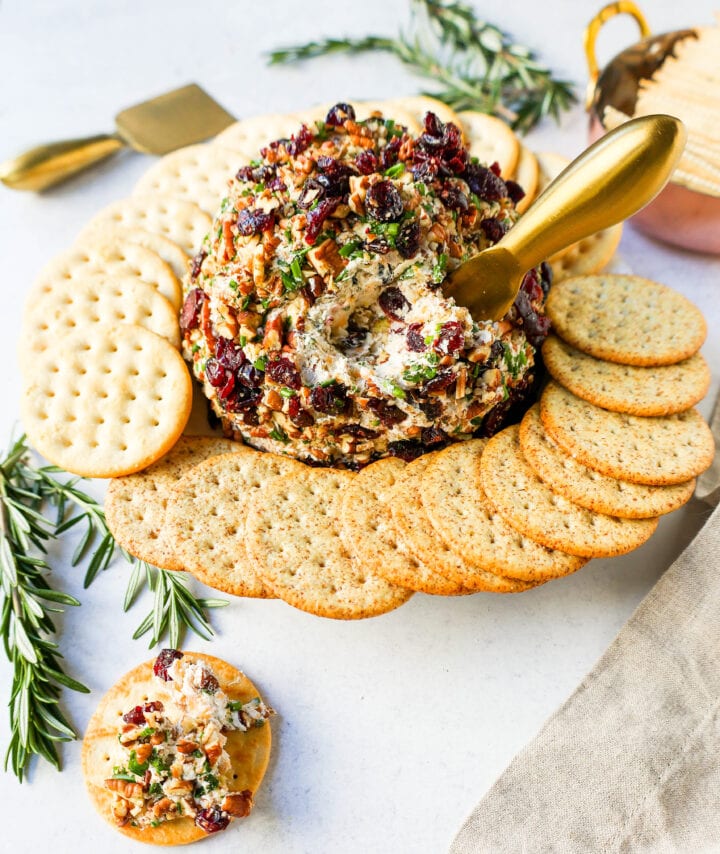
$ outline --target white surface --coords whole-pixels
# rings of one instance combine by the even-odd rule
[[[242,666],[278,711],[272,764],[251,819],[204,843],[202,850],[264,852],[443,852],[465,815],[519,749],[583,677],[646,592],[703,521],[704,509],[693,504],[663,520],[655,537],[639,551],[624,558],[593,562],[574,577],[519,596],[440,599],[419,595],[395,613],[365,622],[345,624],[313,618],[278,602],[235,601],[212,618],[219,635],[213,644],[190,643]],[[19,2],[0,4],[0,159],[36,142],[110,129],[115,110],[190,80],[197,80],[238,116],[303,107],[313,102],[412,93],[419,85],[389,57],[336,58],[289,69],[268,69],[260,55],[269,48],[322,34],[394,32],[406,9],[398,0],[366,0],[362,3],[202,2]],[[101,206],[128,193],[149,160],[132,154],[43,197],[0,190],[0,245],[3,331],[8,352],[14,349],[24,296],[39,266],[71,242],[86,219]],[[65,693],[64,706],[81,732],[101,695],[118,677],[148,655],[145,644],[129,640],[148,606],[146,599],[125,616],[121,608],[127,568],[118,562],[87,591],[81,590],[81,571],[69,568],[68,553],[52,555],[56,584],[79,596],[83,605],[61,617],[61,642],[69,672],[93,688],[89,697]],[[64,770],[61,776],[43,764],[33,767],[28,785],[0,773],[4,851],[125,852],[135,847],[96,817],[84,792],[77,743],[63,747]],[[482,14],[512,30],[517,39],[541,48],[544,61],[583,86],[582,28],[601,3],[568,0],[525,1],[477,5]],[[704,310],[711,331],[704,351],[713,368],[714,386],[702,409],[707,416],[720,374],[720,260],[661,247],[627,228],[620,248],[625,261],[638,273],[664,281],[691,297]],[[659,32],[709,21],[715,0],[645,3],[651,24]],[[530,139],[537,150],[554,149],[571,156],[583,148],[586,120],[579,108],[559,129],[548,123]],[[1,441],[16,421],[20,381],[9,355],[2,379]],[[636,37],[633,22],[617,20],[600,39],[601,58],[608,58]],[[0,745],[7,744],[6,702],[11,672],[0,655]]]

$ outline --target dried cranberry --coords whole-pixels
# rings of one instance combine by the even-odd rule
[[[413,440],[399,440],[388,443],[388,451],[392,456],[397,457],[407,462],[411,462],[424,454],[424,448],[422,444]]]
[[[535,269],[531,269],[523,278],[521,285],[521,289],[527,294],[532,303],[543,299],[544,293]]]
[[[269,230],[274,226],[274,215],[272,212],[268,213],[258,209],[245,208],[238,213],[237,224],[239,233],[244,236],[248,236]]]
[[[346,424],[335,429],[335,435],[348,435],[361,440],[366,440],[376,438],[378,434],[376,431],[363,427],[358,424]]]
[[[496,177],[501,177],[501,168],[500,164],[495,160],[489,167]]]
[[[443,408],[440,402],[429,400],[425,400],[418,403],[420,409],[427,418],[432,421],[440,417]]]
[[[285,146],[289,154],[294,157],[306,150],[314,140],[314,136],[307,126],[303,124],[299,131],[291,136],[290,140],[285,142]]]
[[[219,337],[215,349],[215,356],[222,366],[235,374],[246,362],[246,358],[242,349],[230,339]]]
[[[351,402],[347,395],[347,389],[342,383],[333,383],[326,386],[319,386],[312,389],[310,396],[310,401],[313,408],[319,412],[326,414],[347,414],[351,407]]]
[[[266,182],[274,178],[276,174],[275,167],[263,164],[255,166],[250,165],[241,167],[236,174],[237,179],[245,182],[260,183]]]
[[[196,328],[199,324],[199,315],[206,296],[204,291],[198,288],[190,290],[185,300],[181,314],[180,321],[181,328],[185,331]]]
[[[224,385],[219,389],[218,395],[221,400],[225,400],[230,396],[234,389],[236,382],[235,377],[232,373],[228,373]]]
[[[425,130],[417,140],[413,152],[412,169],[415,180],[432,181],[437,177],[448,177],[462,174],[467,164],[467,153],[462,144],[462,138],[458,127],[452,123],[445,124],[432,112],[425,114]]]
[[[408,326],[407,337],[407,346],[410,351],[417,352],[421,352],[427,349],[422,331],[422,323],[415,323]]]
[[[173,681],[168,674],[168,668],[172,665],[174,661],[181,659],[184,655],[181,651],[170,648],[162,649],[154,662],[153,669],[154,675],[166,681]]]
[[[220,687],[217,678],[209,671],[203,668],[200,683],[201,690],[214,695]]]
[[[401,145],[401,137],[394,136],[386,145],[383,149],[380,156],[380,165],[382,170],[386,170],[393,166],[398,160],[399,152]]]
[[[435,377],[429,380],[424,385],[422,390],[426,393],[435,393],[446,390],[456,382],[455,374],[450,370],[444,370],[439,372]]]
[[[341,198],[323,198],[315,208],[307,213],[306,220],[305,242],[312,246],[321,232],[325,221],[337,208],[341,202]]]
[[[211,807],[199,810],[195,817],[195,823],[205,832],[209,834],[224,830],[228,826],[230,819],[227,813],[222,810],[219,806],[215,805]]]
[[[343,126],[348,119],[354,121],[356,117],[355,111],[352,105],[341,102],[336,104],[329,110],[324,122],[332,127],[338,127]]]
[[[498,201],[507,196],[507,189],[505,183],[492,170],[478,164],[470,163],[462,176],[468,185],[471,191],[476,194],[479,198],[488,201]]]
[[[507,226],[502,222],[496,218],[488,218],[482,220],[480,223],[480,227],[488,240],[493,244],[498,242],[504,235],[507,231]]]
[[[237,378],[239,383],[246,388],[255,389],[259,388],[263,384],[265,377],[265,372],[258,370],[251,362],[245,362],[237,374]]]
[[[512,202],[516,205],[524,198],[526,194],[522,187],[517,182],[510,180],[505,182],[508,197],[512,200]]]
[[[411,258],[418,252],[420,245],[420,224],[418,220],[412,220],[402,225],[401,229],[395,239],[395,244],[398,251],[403,258],[407,259]]]
[[[190,275],[192,281],[196,280],[201,270],[202,265],[207,255],[207,251],[201,250],[193,258]]]
[[[122,718],[126,723],[136,725],[134,726],[139,726],[145,723],[144,711],[142,706],[137,705],[130,711],[124,714]]]
[[[476,433],[479,437],[489,438],[495,435],[502,427],[512,404],[510,397],[508,399],[497,404],[484,417],[481,427]]]
[[[550,329],[550,320],[546,316],[538,314],[532,306],[526,291],[520,290],[516,298],[514,305],[520,318],[522,319],[522,328],[528,341],[533,347],[538,348],[547,336]]]
[[[379,306],[386,316],[395,321],[401,321],[403,317],[411,307],[410,304],[399,288],[395,286],[391,286],[382,291],[379,296],[378,301]]]
[[[440,199],[445,206],[449,209],[461,212],[467,212],[469,205],[468,196],[456,186],[446,186],[440,193]]]
[[[267,364],[266,375],[275,383],[297,390],[301,388],[301,380],[300,375],[294,363],[288,358],[283,357]]]
[[[389,241],[384,236],[365,243],[363,248],[368,251],[383,255],[388,253],[393,248]]]
[[[464,346],[464,330],[462,324],[457,321],[450,321],[443,324],[439,334],[434,342],[433,347],[436,351],[444,354],[453,355],[462,350]]]
[[[207,380],[213,387],[218,388],[226,384],[226,372],[217,359],[212,357],[207,360],[204,373]]]
[[[368,408],[376,414],[383,426],[389,428],[406,420],[408,416],[400,408],[381,399],[377,398],[370,398],[368,401]]]
[[[301,192],[298,198],[297,203],[300,208],[304,210],[308,209],[317,201],[325,195],[325,188],[314,178],[309,178],[304,184]]]
[[[258,418],[255,410],[262,397],[262,390],[254,388],[250,388],[237,383],[231,396],[222,402],[226,411],[233,413],[239,413],[243,415],[244,422],[248,424],[258,424]]]
[[[300,428],[304,428],[314,424],[314,419],[310,413],[301,407],[299,399],[295,396],[288,400],[288,416],[294,425]]]
[[[368,150],[364,150],[358,154],[355,160],[355,164],[359,172],[363,175],[369,175],[378,170],[378,160],[375,154]]]
[[[403,215],[403,203],[401,195],[393,183],[387,179],[374,184],[367,190],[365,201],[366,212],[373,218],[382,222],[388,222],[397,221]]]
[[[432,425],[431,427],[423,428],[421,435],[421,441],[424,446],[432,446],[447,442],[448,438],[443,430]]]

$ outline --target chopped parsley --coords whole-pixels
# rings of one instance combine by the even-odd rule
[[[261,371],[265,371],[267,363],[267,356],[261,356],[253,362],[253,366],[256,370]]]
[[[504,360],[513,379],[516,379],[520,373],[522,368],[527,364],[527,358],[524,349],[521,349],[517,354],[513,354],[511,347],[506,343],[504,343]]]
[[[397,163],[385,170],[384,175],[390,178],[395,178],[399,177],[404,174],[405,170],[405,164],[401,161],[397,162]]]
[[[137,760],[136,750],[131,750],[128,762],[128,770],[134,774],[143,775],[149,766],[149,761],[145,761],[144,763],[139,763]]]
[[[444,278],[448,260],[448,255],[445,253],[441,253],[438,257],[437,263],[432,267],[432,276],[431,276],[433,283],[438,284],[442,282]]]
[[[287,435],[284,431],[277,423],[269,433],[270,438],[283,443],[287,443],[290,441]]]
[[[288,399],[294,397],[295,393],[291,388],[283,387],[279,390],[279,394],[284,398]]]

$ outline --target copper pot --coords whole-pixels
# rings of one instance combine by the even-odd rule
[[[607,131],[602,118],[606,107],[611,106],[629,115],[634,115],[640,79],[649,79],[673,51],[676,43],[684,39],[697,37],[695,30],[689,29],[652,36],[646,20],[639,8],[629,0],[620,0],[604,7],[589,24],[585,31],[585,49],[589,73],[586,107],[590,115],[589,137],[592,143]],[[661,240],[687,249],[720,254],[720,196],[689,189],[677,180],[671,180],[655,200],[632,218],[632,222],[642,231]],[[600,71],[595,54],[595,44],[599,31],[608,20],[619,14],[630,14],[639,25],[642,40],[624,50]]]

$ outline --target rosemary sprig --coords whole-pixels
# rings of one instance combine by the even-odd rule
[[[79,605],[78,599],[51,588],[45,576],[52,570],[45,558],[47,544],[78,524],[85,527],[72,559],[73,567],[88,558],[83,586],[88,587],[102,570],[108,568],[118,550],[133,566],[123,606],[127,612],[145,584],[153,596],[153,608],[132,636],[136,639],[151,631],[151,647],[167,637],[171,646],[179,646],[187,629],[208,640],[213,634],[206,611],[227,605],[227,600],[198,598],[189,590],[183,574],[162,570],[135,559],[118,546],[107,526],[103,509],[96,500],[78,488],[79,478],[60,479],[64,471],[55,466],[34,466],[24,437],[19,438],[0,465],[0,631],[7,656],[14,670],[10,702],[11,738],[5,761],[21,781],[32,755],[40,755],[59,768],[56,742],[73,740],[77,735],[59,710],[60,686],[87,693],[88,688],[63,673],[57,644],[48,637],[56,632],[50,614],[62,610],[52,605]],[[55,506],[54,520],[42,512],[48,504]]]
[[[389,52],[420,75],[433,81],[440,88],[427,93],[457,110],[472,109],[496,115],[508,121],[514,129],[526,132],[545,116],[551,116],[558,120],[562,111],[568,109],[576,100],[570,82],[553,78],[551,71],[539,63],[531,50],[513,42],[509,35],[497,27],[476,17],[474,10],[463,3],[444,0],[411,0],[411,22],[407,31],[394,38],[373,35],[360,38],[330,38],[272,52],[269,57],[270,64],[289,63],[335,53],[356,54],[371,51]]]

